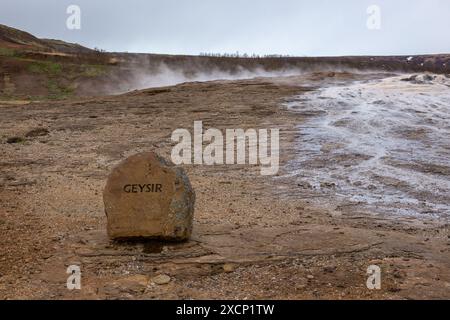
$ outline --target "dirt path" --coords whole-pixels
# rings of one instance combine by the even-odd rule
[[[296,126],[304,120],[302,115],[280,108],[280,103],[313,87],[352,80],[358,76],[347,74],[315,74],[299,78],[181,84],[175,87],[152,89],[120,96],[81,101],[45,103],[1,107],[0,218],[0,298],[46,298],[50,299],[121,298],[150,299],[171,298],[279,298],[283,299],[450,298],[450,241],[446,224],[412,218],[393,219],[383,216],[359,215],[350,210],[338,209],[330,202],[320,209],[303,195],[304,189],[289,179],[277,179],[259,176],[259,168],[243,166],[186,167],[197,196],[193,241],[181,244],[139,243],[112,243],[106,237],[102,193],[108,172],[125,157],[141,151],[154,150],[168,158],[173,144],[170,140],[171,132],[178,128],[192,129],[194,121],[203,120],[204,127],[227,128],[281,128],[282,167],[295,155],[292,143],[299,133]],[[366,268],[374,263],[382,268],[382,290],[372,292],[366,288]],[[66,270],[69,265],[80,265],[82,272],[82,291],[66,290]],[[8,144],[5,140],[14,136],[24,137],[26,133],[37,128],[49,129],[48,135],[27,138],[22,143]],[[166,285],[154,285],[150,279],[159,274],[168,274],[172,280]]]

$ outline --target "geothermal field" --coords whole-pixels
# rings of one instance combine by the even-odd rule
[[[450,293],[450,55],[316,58],[173,56],[99,52],[68,43],[39,39],[27,33],[0,25],[0,299],[449,299]],[[170,138],[176,129],[193,130],[195,121],[202,121],[203,128],[279,129],[279,168],[275,175],[261,175],[259,164],[181,164],[196,195],[192,233],[187,241],[167,241],[163,239],[128,239],[117,241],[108,236],[103,194],[108,177],[117,165],[131,155],[151,151],[168,160],[176,143]],[[67,268],[76,265],[82,270],[81,290],[67,290]],[[376,265],[382,270],[382,287],[378,290],[369,290],[367,268]],[[138,182],[124,186],[127,193],[143,191]]]

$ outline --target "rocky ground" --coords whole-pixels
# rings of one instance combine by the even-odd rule
[[[0,218],[0,299],[217,299],[435,299],[450,298],[450,249],[449,224],[429,217],[406,217],[363,214],[335,204],[331,198],[325,206],[318,206],[297,182],[284,176],[288,163],[295,155],[295,141],[300,134],[297,126],[305,120],[304,114],[279,107],[288,99],[318,87],[359,79],[385,77],[381,74],[361,75],[342,73],[317,73],[299,77],[194,83],[85,100],[31,103],[17,102],[1,103]],[[170,157],[172,131],[178,128],[192,129],[196,120],[202,120],[205,127],[224,128],[281,128],[281,167],[279,177],[261,177],[258,167],[240,166],[189,166],[185,167],[197,195],[193,238],[190,242],[178,244],[151,242],[123,243],[111,242],[106,235],[106,219],[103,208],[102,193],[109,171],[127,156],[151,149],[166,157]],[[68,265],[80,265],[82,273],[82,290],[70,292],[66,287]],[[373,291],[366,288],[367,267],[378,264],[382,271],[382,289]]]

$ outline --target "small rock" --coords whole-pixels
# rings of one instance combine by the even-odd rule
[[[329,188],[335,188],[336,186],[336,184],[335,183],[327,182],[322,182],[320,185],[320,186],[322,189]]]
[[[306,181],[302,181],[296,185],[298,185],[298,187],[300,187],[304,189],[312,189],[312,185],[308,182]]]
[[[322,270],[326,273],[334,273],[336,271],[336,267],[326,267]]]
[[[162,274],[157,276],[152,279],[152,282],[158,285],[163,285],[168,284],[171,280],[171,279],[168,275]]]
[[[24,136],[29,137],[38,137],[45,136],[49,134],[49,130],[48,130],[44,128],[38,128],[30,131]]]
[[[307,279],[311,280],[315,278],[314,277],[313,275],[307,275]]]
[[[237,267],[233,264],[224,264],[223,267],[224,272],[229,273],[234,272],[236,268]]]
[[[13,144],[20,143],[25,141],[24,138],[20,137],[11,137],[7,139],[7,143],[9,144]]]
[[[415,81],[418,75],[412,75],[412,76],[405,78],[401,79],[401,81],[410,82]]]

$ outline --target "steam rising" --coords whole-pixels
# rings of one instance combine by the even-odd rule
[[[146,72],[140,72],[136,73],[136,82],[134,86],[137,89],[142,89],[154,87],[169,86],[187,82],[199,82],[219,80],[234,80],[249,79],[261,77],[269,77],[290,76],[302,74],[300,70],[290,70],[268,71],[261,67],[253,70],[249,70],[239,66],[237,71],[233,72],[220,70],[221,69],[216,68],[210,71],[198,71],[190,74],[186,74],[185,70],[172,68],[164,64],[161,64],[156,73],[150,74]]]
[[[128,91],[159,87],[172,86],[183,83],[190,82],[200,82],[220,80],[237,80],[250,79],[264,77],[277,77],[301,75],[304,71],[298,68],[294,68],[269,71],[262,67],[258,67],[250,69],[241,66],[237,66],[232,70],[225,70],[215,67],[210,70],[206,70],[202,68],[195,69],[169,66],[165,63],[161,63],[155,68],[146,68],[134,70],[126,82],[125,86],[113,93],[123,93]]]

